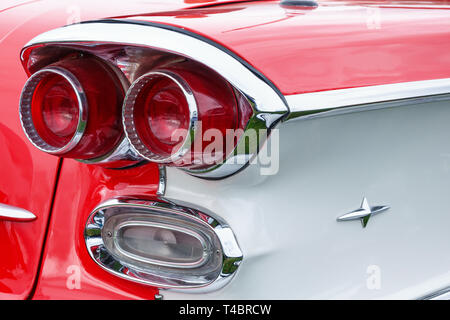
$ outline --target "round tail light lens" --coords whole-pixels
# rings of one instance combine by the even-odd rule
[[[48,129],[48,131],[58,139],[61,138],[66,138],[60,141],[66,144],[76,131],[79,121],[79,110],[77,97],[75,92],[69,82],[59,75],[55,75],[40,85],[35,95],[36,97],[32,103],[38,105],[37,109],[37,117],[42,117],[44,125],[44,129]]]
[[[118,144],[122,137],[121,110],[124,93],[120,82],[108,67],[96,59],[88,58],[69,59],[51,65],[33,74],[27,81],[21,94],[20,109],[21,123],[30,141],[38,148],[43,151],[60,156],[81,159],[91,159],[99,157],[109,152]]]
[[[225,160],[226,152],[228,130],[236,130],[244,125],[252,114],[248,112],[241,113],[240,105],[232,87],[223,79],[212,71],[196,68],[188,64],[150,72],[137,79],[130,88],[125,99],[123,114],[125,132],[133,146],[140,155],[150,161],[194,169],[203,168]],[[207,143],[202,142],[209,129],[212,135],[221,139],[220,148],[206,149]]]
[[[171,157],[176,157],[183,152],[183,144],[187,144],[187,133],[192,127],[192,123],[191,118],[196,117],[197,111],[197,105],[190,89],[185,82],[174,74],[168,74],[156,72],[152,72],[139,80],[140,88],[136,95],[133,112],[130,118],[136,129],[136,135],[134,140],[141,153],[147,158],[161,162],[170,161]],[[177,132],[181,133],[178,137],[174,137]]]
[[[84,132],[85,126],[87,119],[87,101],[83,91],[81,85],[75,76],[66,70],[58,67],[50,67],[37,72],[29,78],[22,92],[20,106],[20,111],[22,126],[30,141],[38,148],[43,151],[54,154],[63,154],[73,149],[80,140]]]

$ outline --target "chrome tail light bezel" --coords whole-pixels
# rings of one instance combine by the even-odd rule
[[[27,80],[21,93],[20,99],[19,112],[21,124],[24,131],[30,142],[37,148],[42,151],[52,154],[61,154],[69,152],[77,146],[83,136],[88,120],[88,101],[81,84],[75,76],[71,72],[60,67],[53,66],[42,69],[36,72]],[[61,76],[71,85],[76,95],[78,103],[78,122],[76,130],[71,139],[67,144],[59,148],[52,146],[42,139],[38,133],[33,122],[32,115],[32,101],[35,90],[41,81],[49,74],[55,74]]]
[[[243,258],[242,252],[231,229],[227,224],[200,211],[161,200],[112,199],[104,202],[95,208],[89,217],[85,227],[84,236],[87,249],[92,259],[105,270],[121,278],[140,283],[164,289],[207,291],[216,290],[227,284],[233,277]],[[217,240],[216,245],[212,247],[211,253],[220,256],[220,264],[216,271],[206,274],[201,274],[204,261],[192,266],[186,265],[178,266],[178,270],[185,270],[192,271],[192,276],[184,280],[173,265],[155,264],[158,268],[146,268],[141,265],[131,265],[129,261],[123,261],[108,250],[104,240],[104,227],[108,219],[128,211],[132,216],[135,209],[139,209],[139,214],[145,213],[150,217],[158,215],[165,218],[176,219],[187,224],[195,225],[209,230]]]

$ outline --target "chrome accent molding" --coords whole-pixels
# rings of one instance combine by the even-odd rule
[[[93,210],[87,221],[84,234],[87,249],[92,259],[103,269],[119,277],[132,281],[153,286],[164,289],[177,290],[193,292],[202,292],[216,290],[224,286],[232,279],[242,260],[243,256],[232,230],[225,222],[197,210],[161,200],[115,199],[111,199],[101,204]],[[186,282],[180,278],[174,277],[166,270],[159,272],[145,270],[141,267],[137,268],[118,259],[107,250],[103,239],[102,230],[105,223],[110,217],[126,213],[133,209],[139,209],[141,215],[154,214],[164,217],[174,217],[178,216],[201,225],[214,233],[220,243],[220,249],[212,254],[221,253],[221,269],[214,279],[197,273],[195,277],[200,279],[198,283]]]
[[[360,219],[362,224],[363,228],[365,228],[371,216],[387,211],[391,207],[387,206],[369,206],[367,199],[364,197],[361,204],[360,208],[343,215],[339,216],[337,219],[338,222],[356,220]]]
[[[176,74],[169,71],[157,71],[149,72],[140,77],[132,84],[127,93],[123,105],[123,126],[127,137],[133,149],[144,159],[161,164],[170,163],[178,160],[186,154],[191,148],[192,143],[191,138],[195,136],[197,131],[198,111],[196,100],[190,87],[184,80]],[[136,99],[143,87],[157,77],[164,77],[169,79],[175,83],[183,93],[188,104],[189,112],[189,124],[188,131],[179,149],[172,155],[165,157],[156,154],[147,148],[141,140],[137,132],[134,120],[134,110]]]
[[[74,75],[65,69],[58,67],[47,67],[36,72],[27,80],[21,94],[19,110],[21,125],[27,137],[34,146],[42,151],[52,154],[58,154],[65,153],[73,149],[78,144],[82,137],[86,127],[88,116],[88,103],[83,89],[80,83]],[[50,145],[40,137],[33,123],[31,108],[33,94],[38,85],[43,78],[50,74],[56,74],[64,78],[71,86],[76,94],[78,102],[79,117],[77,127],[75,132],[71,139],[67,144],[60,148],[55,147]]]
[[[36,219],[36,216],[32,213],[24,209],[0,203],[0,221],[3,220],[9,221],[24,222],[32,221]]]
[[[450,93],[450,78],[445,79],[440,79],[397,83],[346,89],[333,90],[290,95],[286,96],[290,111],[289,116],[284,120],[289,120],[297,118],[308,118],[323,115],[340,113],[338,111],[349,112],[355,112],[363,110],[372,110],[371,105],[382,102],[387,102],[434,96],[445,95]],[[375,109],[392,107],[388,104],[374,106]],[[449,97],[441,97],[449,99]]]
[[[446,95],[450,93],[450,78],[445,79],[440,79],[408,82],[344,89],[333,90],[291,95],[285,96],[289,106],[290,114],[285,119],[285,121],[299,118],[308,118],[326,115],[333,115],[342,112],[355,112],[363,110],[367,110],[392,107],[399,105],[386,104],[372,105],[377,103],[401,101],[407,99],[419,99],[424,97],[428,97]],[[442,99],[449,99],[447,95]]]
[[[137,154],[134,149],[124,135],[121,142],[110,152],[102,156],[97,158],[87,159],[76,159],[77,161],[88,164],[97,164],[104,165],[108,168],[115,168],[119,169],[124,168],[131,166],[143,161],[140,155]],[[124,160],[129,161],[129,165],[123,165]]]
[[[450,300],[450,287],[449,287],[442,289],[427,295],[420,298],[418,299],[421,300]]]
[[[164,196],[165,194],[167,183],[167,176],[166,167],[163,165],[158,165],[159,176],[159,180],[157,192],[156,191],[157,196]]]

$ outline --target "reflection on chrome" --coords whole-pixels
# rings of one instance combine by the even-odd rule
[[[21,208],[19,208],[0,203],[0,220],[23,222],[31,221],[36,219],[36,216],[32,213],[28,211]]]

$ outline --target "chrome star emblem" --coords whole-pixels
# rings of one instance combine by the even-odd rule
[[[365,228],[371,216],[385,211],[389,209],[391,207],[385,206],[372,206],[374,207],[369,206],[367,199],[364,197],[362,202],[360,208],[353,211],[349,213],[343,215],[337,218],[337,222],[344,221],[355,220],[360,219],[362,224],[363,228]]]

